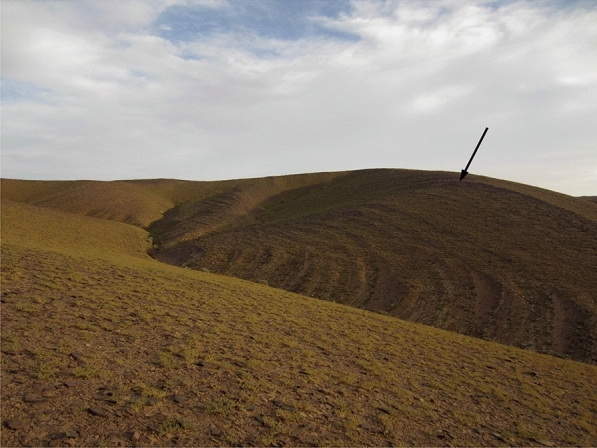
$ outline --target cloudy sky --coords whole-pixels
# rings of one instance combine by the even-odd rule
[[[464,168],[485,127],[490,128],[469,172],[526,183],[574,195],[597,195],[597,1],[473,1],[152,0],[2,0],[2,99],[1,176],[31,179],[93,179],[170,178],[209,180],[381,167],[455,171]]]

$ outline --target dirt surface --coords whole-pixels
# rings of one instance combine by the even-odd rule
[[[294,262],[288,281],[333,293],[333,278],[352,292],[370,273],[368,263],[374,264],[379,281],[355,297],[351,307],[229,277],[166,265],[147,257],[148,234],[138,227],[32,205],[2,201],[0,396],[2,408],[1,446],[529,446],[597,446],[596,367],[472,338],[356,308],[372,293],[380,297],[379,306],[384,307],[387,290],[402,287],[393,283],[395,268],[387,258],[363,259],[344,265],[351,249],[331,239],[329,257],[348,270],[327,272],[317,252],[307,246],[291,245]],[[431,284],[411,284],[399,303],[421,319],[433,318],[448,326],[458,322],[446,306],[458,297],[454,275],[461,265],[437,261],[430,265]],[[575,302],[548,292],[559,305],[556,331],[565,332],[576,322],[577,332],[582,321],[574,307]],[[418,306],[418,299],[433,288],[446,291],[447,298],[438,309]],[[264,247],[258,258],[266,267],[277,260],[273,247]],[[500,297],[514,311],[521,302],[505,288]],[[252,251],[234,250],[228,260],[242,260],[253,255]],[[491,293],[491,282],[480,276],[478,290]],[[293,242],[292,232],[276,236],[278,242]],[[460,319],[476,319],[475,312],[455,315]]]
[[[2,256],[2,446],[405,446],[507,446],[596,445],[597,437],[593,423],[597,417],[596,368],[472,339],[356,309],[285,293],[268,287],[184,270],[86,259],[4,245]]]

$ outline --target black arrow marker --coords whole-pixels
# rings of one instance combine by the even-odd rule
[[[461,170],[460,180],[461,182],[468,173],[468,169],[478,149],[486,134],[488,130],[488,128],[486,127],[474,151],[469,161],[464,170]]]

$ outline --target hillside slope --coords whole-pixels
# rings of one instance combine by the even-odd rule
[[[2,228],[1,358],[2,446],[203,446],[226,445],[362,446],[401,445],[433,446],[558,445],[596,446],[597,397],[594,392],[597,367],[467,337],[338,304],[331,303],[236,279],[169,266],[150,259],[137,249],[145,244],[146,233],[129,225],[73,215],[26,204],[3,204]],[[104,252],[91,235],[97,234],[111,239]],[[77,228],[80,234],[72,236],[63,230]]]
[[[400,170],[368,170],[352,172],[310,174],[213,182],[196,182],[165,179],[105,182],[78,181],[54,182],[2,180],[2,199],[133,224],[148,230],[153,243],[151,255],[163,262],[242,278],[325,300],[339,302],[465,334],[591,363],[597,363],[597,279],[593,267],[597,265],[597,204],[585,198],[576,198],[525,185],[470,175],[461,183],[455,173]]]
[[[9,201],[2,201],[2,223],[8,223],[2,227],[2,238],[3,242],[9,241],[25,247],[40,248],[84,256],[104,257],[109,256],[115,257],[128,256],[148,258],[147,251],[149,247],[148,232],[131,225],[78,215],[57,210],[40,207]]]
[[[165,179],[131,180],[105,182],[101,181],[38,181],[7,179],[1,179],[2,200],[26,203],[73,213],[131,224],[144,228],[162,217],[165,212],[177,206],[177,216],[186,220],[185,209],[187,204],[208,200],[213,202],[215,198],[229,198],[211,215],[218,225],[227,223],[236,217],[247,212],[268,197],[290,189],[299,188],[328,180],[337,177],[339,173],[315,174],[208,182]],[[210,223],[213,229],[215,223]]]
[[[514,183],[473,176],[460,183],[452,173],[397,170],[370,170],[343,174],[335,179],[272,196],[228,225],[211,230],[203,218],[217,212],[219,198],[186,203],[182,220],[176,207],[149,228],[156,244],[153,255],[161,261],[257,281],[267,280],[269,285],[298,293],[386,313],[412,321],[530,349],[593,363],[597,362],[597,246],[597,205],[585,200]]]

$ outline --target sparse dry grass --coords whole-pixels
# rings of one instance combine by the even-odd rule
[[[122,437],[132,429],[140,429],[142,445],[292,445],[435,445],[442,444],[486,446],[503,444],[492,434],[499,434],[511,445],[530,445],[541,439],[559,445],[597,445],[593,423],[597,418],[597,367],[542,355],[407,322],[395,318],[290,293],[242,280],[163,265],[131,249],[143,244],[146,235],[122,224],[110,228],[123,248],[108,245],[104,253],[91,238],[75,242],[61,235],[53,213],[29,211],[2,215],[2,403],[4,420],[21,419],[36,427],[28,443],[41,445],[70,421],[79,445],[109,445],[113,432]],[[17,446],[28,433],[2,428],[2,446]],[[23,403],[23,395],[43,389],[47,397],[43,403]],[[106,418],[89,415],[89,406],[103,407],[110,412]],[[76,217],[77,225],[97,229],[98,220]],[[33,233],[40,224],[55,234],[43,239]],[[437,437],[448,430],[450,440]],[[17,224],[28,232],[10,229]],[[39,420],[47,411],[52,418]],[[88,435],[98,437],[86,443]]]

